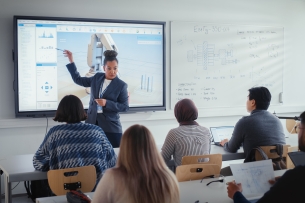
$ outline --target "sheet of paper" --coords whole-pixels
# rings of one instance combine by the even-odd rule
[[[271,160],[266,160],[262,161],[259,161],[246,163],[236,164],[230,164],[231,169],[236,183],[240,183],[242,184],[243,192],[242,192],[244,196],[248,197],[253,196],[260,196],[262,195],[269,190],[271,186],[268,181],[269,180],[273,179],[274,181],[274,173],[273,169],[272,162]]]

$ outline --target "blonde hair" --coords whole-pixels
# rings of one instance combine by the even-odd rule
[[[129,194],[131,201],[135,203],[175,203],[179,202],[179,189],[177,180],[173,173],[168,169],[156,146],[154,139],[150,131],[145,126],[137,125],[133,125],[126,130],[123,135],[120,146],[120,152],[117,161],[116,170],[121,172],[124,178],[123,182],[124,182]]]

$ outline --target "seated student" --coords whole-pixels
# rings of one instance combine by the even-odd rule
[[[274,185],[270,189],[269,191],[265,193],[263,197],[256,202],[259,203],[268,203],[272,202],[281,203],[289,203],[287,202],[296,203],[304,203],[305,201],[304,189],[302,185],[305,181],[305,166],[298,166],[284,173],[282,177],[278,178]],[[227,188],[228,192],[228,196],[234,200],[234,203],[250,203],[242,194],[242,185],[232,182],[229,183]],[[300,116],[301,122],[298,127],[299,131],[298,132],[298,140],[300,152],[301,151],[305,152],[305,111]],[[273,185],[274,181],[268,181]]]
[[[139,125],[133,125],[126,130],[123,135],[120,146],[120,152],[118,156],[118,160],[115,168],[107,170],[98,185],[94,195],[92,203],[179,203],[179,190],[178,183],[174,174],[168,169],[161,156],[157,148],[151,132],[146,127]]]
[[[220,143],[226,151],[234,153],[239,149],[243,143],[243,147],[246,159],[247,159],[251,150],[252,149],[258,146],[266,146],[286,143],[285,138],[283,127],[280,121],[276,116],[269,112],[267,110],[270,104],[271,99],[271,95],[268,89],[264,87],[255,87],[250,89],[246,104],[247,110],[251,115],[242,117],[236,124],[230,141],[224,140]]]
[[[46,135],[42,143],[33,157],[33,165],[36,170],[45,171],[56,169],[60,169],[94,165],[97,173],[97,182],[100,179],[104,171],[109,168],[114,167],[116,162],[116,156],[113,149],[104,132],[99,126],[80,122],[86,119],[87,116],[84,110],[83,105],[79,98],[73,95],[67,95],[60,102],[55,116],[54,121],[65,122],[65,124],[52,127]]]
[[[183,99],[176,103],[174,110],[175,116],[180,126],[169,131],[162,148],[162,155],[166,163],[170,162],[172,154],[176,166],[181,165],[181,161],[183,156],[194,155],[200,155],[209,154],[210,152],[211,139],[209,130],[205,127],[201,126],[195,121],[198,116],[198,111],[193,101],[189,99]]]

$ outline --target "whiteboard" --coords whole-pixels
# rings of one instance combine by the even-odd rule
[[[177,101],[186,98],[192,99],[198,108],[238,107],[245,106],[248,94],[248,89],[257,86],[264,86],[268,88],[272,95],[271,105],[276,105],[280,104],[280,95],[283,91],[284,42],[284,27],[278,27],[249,26],[239,25],[233,25],[211,24],[196,22],[174,22],[171,22],[171,108],[173,109]]]

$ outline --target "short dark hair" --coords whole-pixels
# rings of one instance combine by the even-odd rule
[[[305,110],[304,112],[300,114],[299,118],[301,123],[304,125],[305,125]]]
[[[305,143],[304,132],[298,140],[298,146],[300,150],[301,151],[305,152]],[[303,128],[305,124],[305,110],[299,117],[300,121],[303,126],[301,127]]]
[[[87,115],[83,107],[83,105],[80,99],[77,97],[73,95],[67,95],[61,100],[58,106],[55,117],[53,120],[59,122],[76,123],[80,122],[87,119]]]
[[[106,50],[104,53],[105,58],[104,56],[103,66],[105,66],[108,60],[109,61],[113,61],[115,60],[118,64],[118,59],[115,57],[119,54],[114,50]]]
[[[256,109],[263,110],[267,110],[270,104],[271,99],[271,95],[269,90],[265,87],[255,87],[248,90],[249,92],[249,100],[255,100],[256,108]]]

